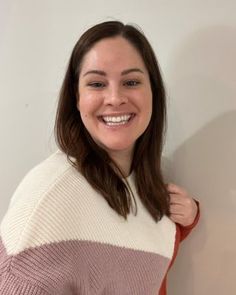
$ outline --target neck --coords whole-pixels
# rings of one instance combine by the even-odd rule
[[[123,176],[128,177],[130,173],[131,164],[132,160],[133,152],[129,150],[130,151],[114,151],[114,152],[109,151],[109,154],[112,159],[117,165],[122,172],[123,174]]]

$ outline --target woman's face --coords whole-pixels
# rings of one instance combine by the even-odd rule
[[[140,55],[136,49],[125,39],[121,37],[103,39],[95,44],[87,53],[84,58],[82,64],[79,78],[77,107],[80,112],[83,123],[85,127],[96,143],[107,151],[110,155],[116,153],[127,152],[131,154],[136,141],[145,130],[149,124],[152,112],[152,92],[148,72]]]

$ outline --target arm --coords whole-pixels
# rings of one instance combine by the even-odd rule
[[[178,252],[179,243],[186,238],[197,224],[199,220],[200,216],[200,209],[199,202],[194,199],[183,189],[172,184],[168,186],[168,190],[170,194],[170,211],[171,215],[170,216],[171,220],[176,223],[176,236],[173,256],[168,269],[169,270],[173,264]],[[158,295],[166,295],[167,274],[163,280],[163,281],[160,289]]]
[[[20,276],[21,272],[25,273],[24,272],[27,267],[28,261],[20,260],[18,264],[15,260],[13,256],[8,255],[3,241],[0,236],[0,294],[5,295],[48,295],[47,291],[44,291],[42,287],[34,281],[33,281],[31,277]]]
[[[6,271],[1,274],[0,279],[0,294],[5,295],[49,295],[42,288],[29,281],[23,279],[16,276],[13,273]]]

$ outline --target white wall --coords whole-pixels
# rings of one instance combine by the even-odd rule
[[[236,172],[236,69],[236,4],[235,0],[185,0],[172,1],[168,0],[92,1],[43,0],[39,1],[25,0],[0,0],[0,164],[0,219],[3,217],[12,194],[25,173],[56,149],[53,138],[53,127],[57,98],[59,90],[71,50],[81,33],[95,23],[106,20],[119,19],[125,22],[134,22],[141,26],[154,47],[162,69],[168,92],[169,118],[169,127],[165,152],[168,179],[185,187],[200,199],[202,210],[202,218],[198,227],[190,237],[183,243],[176,262],[170,275],[169,286],[169,295],[182,295],[235,294],[236,286],[234,275],[236,267]]]

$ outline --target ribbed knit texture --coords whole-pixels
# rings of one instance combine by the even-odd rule
[[[182,229],[165,216],[156,224],[139,199],[134,184],[134,174],[127,178],[135,197],[138,207],[138,215],[130,213],[127,221],[112,210],[104,198],[92,188],[81,174],[69,164],[65,156],[61,151],[57,151],[27,174],[18,187],[10,202],[8,210],[2,222],[0,230],[0,295],[126,295],[162,295],[166,294],[165,280],[167,272],[177,252],[179,241],[187,235],[193,226]]]

